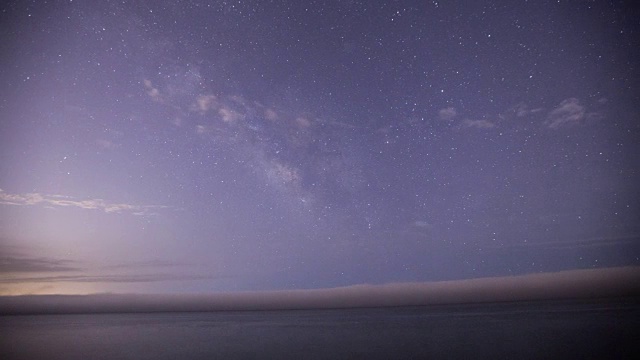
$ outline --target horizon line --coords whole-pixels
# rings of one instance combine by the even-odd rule
[[[142,293],[98,293],[82,295],[60,294],[38,295],[10,295],[0,296],[0,315],[21,314],[148,312],[262,310],[318,309],[415,306],[501,302],[574,299],[585,299],[640,296],[640,266],[573,270],[502,277],[490,277],[460,280],[425,282],[399,282],[376,285],[370,284],[359,284],[332,288],[196,293],[170,293],[164,294]]]

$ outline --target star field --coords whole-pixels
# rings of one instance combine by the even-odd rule
[[[0,59],[0,293],[192,292],[323,288],[358,284],[448,280],[596,268],[640,265],[638,184],[640,180],[637,14],[619,2],[551,1],[374,2],[318,1],[127,2],[123,1],[10,2],[2,6],[3,50]]]

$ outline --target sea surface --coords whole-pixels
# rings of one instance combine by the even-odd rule
[[[603,301],[565,301],[358,309],[265,311],[95,314],[0,316],[0,359],[285,359],[598,359],[640,359],[640,307],[636,301]]]

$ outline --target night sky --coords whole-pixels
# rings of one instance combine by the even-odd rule
[[[640,265],[640,15],[621,1],[336,1],[74,1],[4,1],[0,18],[0,294],[98,293],[103,292],[185,293],[324,288],[354,285],[453,280]]]

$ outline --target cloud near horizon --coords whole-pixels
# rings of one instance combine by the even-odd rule
[[[0,255],[0,284],[4,280],[1,276],[5,273],[21,273],[44,272],[54,272],[77,271],[82,269],[72,265],[76,262],[70,260],[46,258],[42,257],[34,257],[10,255],[5,253],[6,251],[2,250],[3,255]]]
[[[11,194],[0,189],[0,205],[12,205],[23,206],[43,204],[45,205],[63,207],[74,207],[93,210],[101,210],[107,213],[113,213],[130,212],[136,215],[151,215],[156,210],[168,208],[167,206],[159,205],[138,205],[122,203],[110,203],[102,199],[96,199],[76,200],[70,197],[61,195],[49,195],[37,193]]]
[[[229,277],[222,275],[214,275],[190,272],[189,269],[176,269],[177,265],[160,262],[153,262],[146,264],[124,264],[120,266],[92,266],[74,261],[38,257],[16,256],[1,256],[0,261],[0,296],[36,294],[76,294],[91,293],[106,286],[117,287],[137,284],[162,283],[171,282],[183,284],[192,281],[209,281]]]
[[[0,284],[14,284],[37,283],[77,282],[86,283],[137,283],[150,282],[173,281],[178,280],[182,281],[189,280],[198,280],[218,278],[219,277],[201,275],[183,274],[152,273],[148,274],[121,274],[99,275],[64,275],[44,276],[22,277],[6,277],[0,278]],[[52,269],[46,271],[57,271]]]
[[[542,273],[519,276],[482,278],[452,281],[401,283],[392,283],[380,285],[363,284],[343,287],[319,289],[198,294],[119,294],[0,296],[0,314],[37,313],[169,311],[265,310],[274,309],[333,308],[357,307],[402,306],[510,301],[519,301],[618,296],[640,296],[640,267],[622,267],[616,268],[562,271],[554,273]]]

